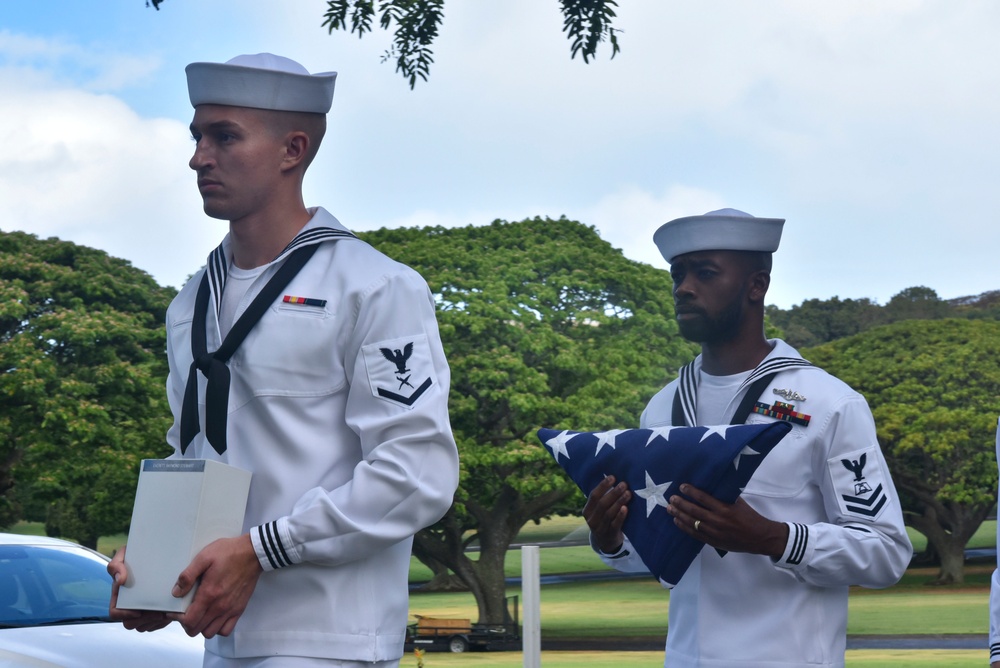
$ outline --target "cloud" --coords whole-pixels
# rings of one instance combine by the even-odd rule
[[[100,44],[88,46],[62,39],[19,34],[3,29],[0,33],[0,61],[3,65],[5,78],[17,78],[23,85],[32,84],[40,88],[59,84],[96,92],[117,91],[147,81],[162,65],[161,59],[154,55],[119,52]]]
[[[191,171],[185,166],[192,150],[186,126],[174,120],[142,118],[117,98],[72,88],[25,85],[22,78],[0,70],[0,147],[0,228],[24,230],[42,237],[54,236],[101,249],[128,260],[166,284],[178,285],[199,267],[226,228],[206,226]]]
[[[323,204],[352,229],[436,224],[455,226],[560,214],[597,227],[608,241],[634,259],[663,267],[650,239],[656,227],[671,218],[727,206],[789,220],[775,265],[782,271],[773,296],[784,306],[812,297],[871,297],[884,301],[904,287],[925,284],[950,297],[998,287],[993,267],[1000,226],[988,200],[1000,165],[1000,70],[989,65],[1000,57],[1000,4],[987,0],[841,0],[825,3],[790,0],[716,0],[711,3],[631,2],[618,4],[622,51],[612,61],[606,43],[590,65],[571,57],[557,3],[537,0],[487,0],[448,4],[429,80],[411,90],[390,63],[378,62],[392,36],[379,29],[363,38],[321,28],[323,3],[289,3],[278,10],[270,0],[222,0],[212,3],[169,3],[159,12],[131,9],[105,22],[84,22],[64,40],[44,36],[56,32],[38,19],[31,37],[21,26],[0,31],[0,138],[0,226],[10,226],[13,214],[47,233],[69,233],[127,257],[169,283],[192,272],[224,232],[224,225],[204,218],[187,164],[189,152],[183,66],[193,60],[224,60],[236,54],[270,51],[294,57],[312,70],[340,71],[327,140],[306,181],[307,205]]]

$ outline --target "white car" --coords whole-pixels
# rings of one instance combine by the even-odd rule
[[[89,668],[102,665],[137,666],[144,668],[201,668],[204,650],[202,638],[189,638],[176,622],[159,631],[144,633],[128,630],[108,617],[111,579],[106,570],[108,559],[99,553],[64,540],[0,533],[0,668]]]

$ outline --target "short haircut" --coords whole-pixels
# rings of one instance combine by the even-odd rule
[[[264,110],[258,110],[266,115],[268,127],[272,127],[276,135],[283,135],[292,132],[302,131],[311,139],[303,165],[303,173],[309,166],[315,157],[324,138],[327,126],[326,114],[303,112]]]

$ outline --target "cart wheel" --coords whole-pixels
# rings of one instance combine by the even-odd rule
[[[469,645],[467,639],[461,636],[454,636],[450,638],[448,647],[450,652],[455,653],[463,653],[468,651]]]

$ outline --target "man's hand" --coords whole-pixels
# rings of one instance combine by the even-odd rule
[[[615,554],[625,542],[622,527],[627,515],[627,505],[632,495],[624,481],[616,485],[614,476],[606,476],[590,494],[583,510],[583,514],[592,533],[596,547],[605,554]]]
[[[116,608],[120,586],[125,583],[128,575],[127,567],[124,561],[125,547],[121,548],[115,555],[107,567],[107,571],[113,578],[112,589],[109,607],[109,616],[113,619],[121,621],[125,628],[142,632],[153,631],[160,629],[168,625],[171,621],[164,612],[128,610]]]
[[[245,534],[239,537],[219,539],[210,544],[197,554],[191,564],[180,574],[172,592],[175,597],[183,597],[198,583],[193,601],[185,613],[170,613],[169,617],[180,622],[190,637],[202,633],[206,639],[217,635],[229,636],[247,605],[262,571],[249,536]]]
[[[690,497],[690,501],[676,495],[670,497],[667,510],[674,518],[674,523],[684,532],[716,548],[728,551],[767,555],[778,560],[783,553],[788,539],[788,525],[767,519],[758,513],[741,498],[733,504],[727,504],[688,484],[680,486],[680,492]]]

